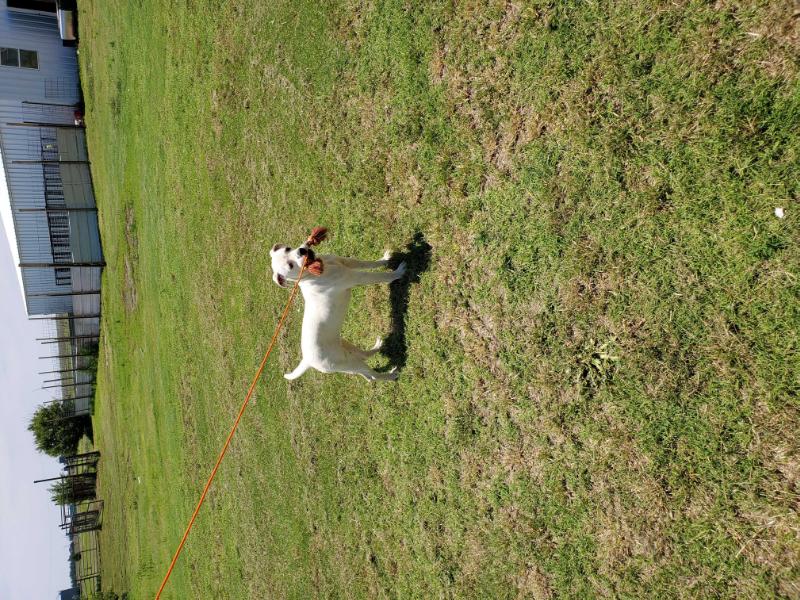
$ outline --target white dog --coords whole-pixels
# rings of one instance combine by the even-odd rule
[[[402,262],[393,272],[375,272],[364,270],[388,267],[390,254],[386,252],[381,260],[366,261],[329,255],[316,256],[310,247],[311,237],[307,242],[295,249],[277,244],[270,251],[273,279],[280,287],[289,287],[288,282],[295,282],[300,273],[303,262],[307,257],[307,268],[299,284],[305,303],[301,337],[302,360],[294,370],[283,377],[289,380],[295,380],[311,367],[325,373],[338,372],[361,375],[370,381],[381,380],[397,380],[398,374],[394,369],[387,373],[377,372],[365,364],[365,359],[377,353],[382,344],[380,338],[372,349],[364,350],[341,338],[341,330],[351,296],[351,289],[356,286],[383,283],[388,284],[402,277],[406,271],[406,265]]]

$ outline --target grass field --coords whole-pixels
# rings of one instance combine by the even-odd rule
[[[105,254],[103,334],[95,425],[106,511],[102,537],[104,586],[138,599],[153,597],[288,296],[270,281],[268,249],[276,242],[298,244],[314,225],[328,225],[333,236],[320,251],[369,258],[390,247],[412,257],[412,277],[393,289],[374,287],[356,292],[345,335],[362,346],[390,333],[387,354],[375,364],[401,363],[398,384],[370,385],[359,378],[310,372],[290,385],[280,377],[299,361],[300,302],[295,308],[167,589],[167,598],[454,597],[800,598],[800,357],[800,203],[800,33],[791,2],[434,2],[181,2],[82,0],[80,53],[91,155]]]

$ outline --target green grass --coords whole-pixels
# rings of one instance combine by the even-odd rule
[[[407,357],[397,385],[369,385],[359,378],[311,373],[288,385],[280,376],[299,361],[300,304],[288,324],[168,586],[168,598],[449,597],[800,597],[800,455],[799,262],[800,100],[797,23],[789,2],[626,2],[438,3],[364,2],[338,6],[308,1],[171,3],[83,0],[81,59],[91,157],[105,252],[104,311],[95,429],[102,460],[104,586],[142,598],[153,597],[271,334],[288,293],[270,282],[268,250],[275,242],[298,243],[315,224],[332,229],[323,251],[369,258],[420,239],[431,246],[430,265],[403,291],[374,287],[356,292],[345,335],[362,346],[400,326],[392,350]]]

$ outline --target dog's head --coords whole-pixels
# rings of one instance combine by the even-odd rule
[[[279,244],[274,245],[270,252],[273,275],[273,281],[281,287],[289,287],[287,282],[296,281],[300,274],[304,260],[306,260],[306,271],[315,275],[321,275],[323,271],[322,261],[316,258],[314,251],[310,248],[307,242],[295,249]]]

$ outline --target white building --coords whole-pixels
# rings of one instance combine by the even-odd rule
[[[10,199],[10,208],[26,307],[29,315],[58,315],[58,320],[50,321],[47,337],[56,339],[43,340],[43,354],[55,362],[50,370],[50,381],[60,380],[53,388],[60,389],[60,400],[72,400],[75,413],[84,414],[89,411],[93,392],[91,377],[83,368],[99,333],[100,278],[103,259],[83,128],[75,124],[75,112],[81,101],[76,49],[62,44],[53,0],[0,0],[0,153]]]
[[[55,15],[55,3],[44,0],[0,0],[0,150],[9,193],[26,306],[30,315],[61,314],[89,315],[99,313],[100,268],[103,263],[96,212],[83,129],[74,125],[75,111],[81,100],[76,49],[62,44]]]

